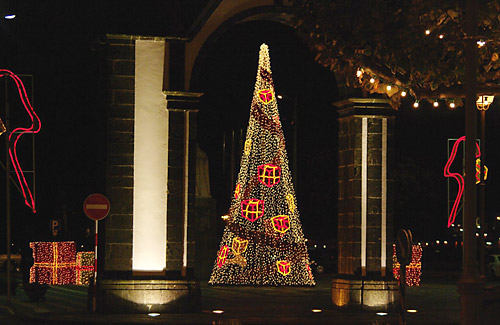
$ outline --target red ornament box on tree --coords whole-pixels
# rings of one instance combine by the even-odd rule
[[[31,242],[30,245],[33,251],[34,263],[30,270],[30,283],[47,284],[54,285],[75,284],[76,280],[75,272],[76,264],[76,247],[75,242],[69,241],[71,242]]]

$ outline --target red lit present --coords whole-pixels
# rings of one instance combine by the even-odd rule
[[[280,182],[281,168],[277,166],[270,164],[266,164],[258,166],[258,174],[259,180],[260,182],[268,187],[271,187],[275,185]]]
[[[30,245],[33,251],[34,263],[30,270],[30,283],[61,285],[66,284],[75,284],[76,282],[75,274],[76,264],[76,247],[75,242],[31,242]]]
[[[93,278],[94,274],[94,252],[78,252],[76,258],[76,284],[81,285],[88,285]]]
[[[271,89],[263,89],[265,90],[261,90],[258,92],[259,98],[264,104],[267,104],[272,101],[273,97],[273,93]]]
[[[230,248],[226,245],[222,246],[218,254],[217,260],[217,264],[219,268],[223,266],[226,261],[228,255],[229,249]]]
[[[405,274],[406,282],[405,280],[407,286],[420,286],[421,271],[421,267],[422,247],[419,245],[412,245],[412,258],[410,264],[406,266],[406,270]],[[397,246],[393,245],[393,275],[395,279],[399,282],[400,274],[400,264],[397,259],[396,252],[396,247]]]
[[[251,199],[245,200],[241,202],[241,213],[243,217],[252,222],[256,221],[258,219],[264,214],[264,202],[263,200],[255,199]]]
[[[276,262],[278,271],[280,273],[283,275],[288,275],[290,272],[290,263],[287,261],[282,260]]]
[[[284,233],[289,230],[290,226],[289,217],[286,215],[279,215],[272,218],[271,217],[273,227],[275,231],[282,233]]]

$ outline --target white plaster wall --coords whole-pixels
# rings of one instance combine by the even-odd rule
[[[133,219],[133,243],[132,266],[133,271],[162,271],[166,267],[167,179],[168,155],[168,114],[166,108],[166,98],[162,91],[163,83],[165,41],[143,40],[136,40],[135,55],[135,112],[134,135],[134,174]]]

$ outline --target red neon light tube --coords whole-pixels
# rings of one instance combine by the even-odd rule
[[[9,155],[17,176],[26,205],[30,207],[34,214],[36,212],[34,198],[24,175],[24,173],[20,165],[17,153],[17,144],[20,138],[24,134],[35,134],[39,132],[41,127],[41,123],[39,118],[32,106],[27,95],[24,85],[19,77],[9,70],[0,69],[0,77],[9,77],[13,79],[16,84],[21,101],[31,121],[31,127],[18,127],[12,130],[9,134]]]
[[[445,166],[444,171],[444,177],[451,177],[455,178],[457,182],[459,187],[457,195],[454,202],[453,207],[450,213],[448,221],[448,228],[454,223],[461,198],[463,194],[464,188],[464,180],[462,175],[458,173],[454,173],[450,172],[450,167],[454,160],[456,156],[459,145],[462,141],[465,141],[465,136],[462,136],[454,143],[451,154]],[[476,158],[480,158],[481,154],[479,146],[476,141],[476,147],[477,149],[476,154]]]

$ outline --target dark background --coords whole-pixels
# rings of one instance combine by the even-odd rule
[[[106,93],[103,80],[102,36],[106,33],[170,36],[184,36],[207,1],[89,1],[77,3],[58,1],[32,1],[16,2],[18,17],[12,21],[0,20],[0,68],[33,76],[34,106],[42,122],[42,131],[35,136],[37,213],[33,215],[14,188],[12,192],[13,242],[17,245],[29,241],[50,239],[50,218],[67,219],[67,238],[84,243],[85,229],[93,224],[83,215],[82,204],[86,196],[95,192],[104,192],[105,160],[105,119]],[[297,146],[297,176],[294,180],[305,236],[313,240],[334,241],[336,237],[337,189],[337,116],[331,104],[338,96],[334,74],[313,62],[313,55],[290,28],[272,22],[249,22],[234,26],[202,51],[205,56],[200,65],[200,89],[205,93],[199,113],[199,140],[201,148],[209,154],[212,194],[217,200],[217,213],[222,214],[227,209],[233,185],[228,183],[229,173],[222,170],[222,137],[246,129],[257,68],[259,47],[262,42],[269,44],[273,76],[277,92],[289,97],[278,103],[287,142],[288,156],[293,164],[293,146]],[[452,110],[442,100],[438,109],[424,101],[416,111],[409,99],[399,108],[395,131],[396,167],[393,174],[396,182],[395,201],[395,230],[403,227],[411,229],[417,241],[433,241],[454,235],[447,228],[447,182],[442,173],[447,159],[447,138],[458,138],[464,134],[464,108],[460,107]],[[497,187],[500,182],[495,166],[499,166],[499,108],[496,102],[487,113],[487,164],[490,168],[487,190],[487,217],[492,221],[500,213]],[[5,245],[4,186],[0,185],[0,247]],[[0,98],[0,118],[4,108],[3,94]],[[293,141],[293,131],[297,131],[297,143]],[[295,101],[298,119],[293,116]],[[6,183],[0,172],[0,184]],[[32,158],[27,154],[25,164]],[[236,158],[235,174],[239,163]],[[1,153],[5,149],[0,141]],[[454,172],[461,169],[454,165]]]

